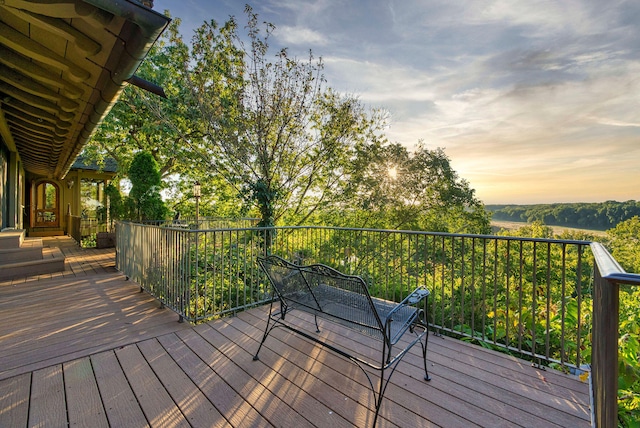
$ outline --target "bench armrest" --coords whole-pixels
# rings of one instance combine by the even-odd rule
[[[430,295],[430,291],[423,286],[419,286],[393,309],[388,313],[387,318],[387,322],[392,319],[392,316],[403,307],[416,305]]]

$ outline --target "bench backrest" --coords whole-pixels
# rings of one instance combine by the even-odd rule
[[[328,266],[317,264],[306,266],[296,266],[277,256],[272,256],[257,259],[268,276],[279,298],[287,305],[294,305],[299,308],[330,318],[334,321],[360,331],[373,337],[381,339],[384,335],[384,327],[373,303],[366,284],[363,279],[358,276],[344,274]]]
[[[278,297],[286,304],[292,303],[309,307],[310,309],[321,310],[317,303],[308,297],[312,292],[301,272],[300,267],[289,262],[277,256],[273,255],[265,258],[258,256],[258,262],[268,277]]]

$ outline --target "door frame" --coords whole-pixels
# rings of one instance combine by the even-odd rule
[[[60,227],[60,209],[61,195],[60,186],[54,181],[46,179],[42,179],[35,182],[33,186],[31,202],[33,216],[31,223],[31,227],[45,227],[56,228]],[[46,198],[46,188],[47,184],[53,186],[55,200],[53,206],[48,208]],[[45,186],[42,192],[39,191],[40,186]]]

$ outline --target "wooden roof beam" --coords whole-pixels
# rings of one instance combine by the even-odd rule
[[[76,29],[60,18],[55,18],[11,7],[7,7],[5,10],[22,19],[53,34],[55,34],[70,42],[88,56],[92,56],[101,51],[102,45]]]
[[[29,59],[12,50],[0,45],[0,62],[11,68],[15,69],[27,75],[38,82],[52,86],[61,90],[64,95],[70,99],[77,99],[82,95],[83,90],[69,82],[53,74],[49,71],[38,65]]]
[[[21,119],[21,120],[34,126],[47,129],[53,132],[56,136],[63,137],[69,135],[69,129],[58,128],[55,122],[53,123],[46,121],[39,117],[36,117],[8,108],[5,109],[5,114],[15,118]]]
[[[7,121],[11,126],[12,131],[21,129],[28,135],[34,134],[56,141],[61,142],[66,140],[65,136],[68,134],[68,131],[62,131],[50,130],[41,124],[37,125],[32,124],[26,121],[21,117],[16,117],[5,115]],[[58,131],[63,134],[59,136]]]
[[[7,110],[14,109],[36,118],[40,118],[45,121],[55,124],[58,128],[67,129],[71,128],[72,124],[70,121],[64,121],[55,115],[27,104],[14,98],[9,97],[5,103],[5,109]]]
[[[34,106],[38,108],[61,117],[64,120],[71,120],[75,115],[72,113],[62,111],[59,106],[52,102],[44,99],[41,97],[23,91],[1,80],[0,81],[0,92],[15,98],[23,102]]]
[[[34,151],[38,151],[38,149],[48,151],[50,146],[54,143],[53,139],[31,134],[21,129],[15,128],[13,130],[14,141],[25,141],[30,143],[28,144],[40,143],[33,147]]]
[[[105,26],[109,24],[114,16],[112,14],[83,1],[75,0],[2,0],[5,6],[32,12],[51,17],[67,19],[80,18],[85,18],[88,22],[92,21]]]
[[[0,21],[0,42],[12,49],[39,61],[67,72],[70,79],[77,82],[81,82],[90,79],[91,75],[88,71],[83,69],[72,62],[62,57],[9,26]]]
[[[58,93],[11,69],[4,66],[0,65],[0,79],[9,84],[15,86],[15,87],[31,94],[48,100],[54,102],[59,105],[62,110],[68,112],[74,112],[79,108],[79,104],[66,98],[62,94]]]
[[[0,103],[0,135],[11,152],[17,152],[17,151],[14,139],[4,115],[3,107]]]

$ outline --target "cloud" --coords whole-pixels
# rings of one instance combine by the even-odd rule
[[[468,180],[481,198],[494,202],[632,199],[640,185],[636,164],[640,156],[640,126],[637,113],[640,109],[640,2],[588,0],[545,1],[535,0],[497,0],[485,2],[474,0],[369,0],[365,3],[346,0],[264,0],[253,6],[262,19],[276,24],[272,48],[290,47],[292,55],[306,55],[309,49],[324,59],[327,84],[340,91],[357,95],[367,105],[389,109],[392,120],[388,133],[389,139],[411,147],[422,139],[428,147],[444,147],[459,175]],[[191,0],[190,6],[208,10],[211,17],[199,11],[197,19],[225,20],[233,7],[241,19],[243,4],[222,0],[222,7],[204,0]],[[155,0],[159,10],[163,3],[175,8],[174,16],[181,16],[180,8],[165,0]]]
[[[640,129],[640,122],[631,123],[607,118],[603,118],[593,117],[594,122],[596,122],[600,124],[618,127],[639,127]]]
[[[274,36],[278,38],[281,43],[286,46],[290,45],[297,46],[322,46],[327,45],[328,41],[325,35],[311,29],[297,26],[279,26],[274,32]]]

